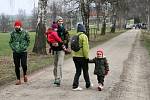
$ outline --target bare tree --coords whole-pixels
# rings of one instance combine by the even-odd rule
[[[89,39],[89,24],[90,10],[90,2],[91,4],[92,0],[80,0],[80,9],[82,17],[83,23],[85,26],[86,30],[86,34],[88,37]]]
[[[0,28],[2,32],[8,32],[10,27],[10,19],[9,21],[10,17],[4,14],[3,13],[0,17],[1,17],[0,24]]]
[[[43,55],[47,54],[46,51],[46,36],[45,38],[44,34],[46,30],[46,25],[45,27],[46,23],[46,16],[47,10],[46,12],[47,5],[47,1],[49,0],[39,0],[38,5],[38,19],[37,23],[36,32],[35,41],[33,51],[34,52],[38,54],[43,54]]]
[[[111,33],[115,33],[116,27],[117,16],[118,12],[117,13],[118,9],[118,1],[120,0],[110,0],[108,1],[112,4],[113,8],[111,20],[112,22]]]
[[[26,17],[26,13],[25,10],[21,9],[19,9],[18,12],[17,19],[22,20],[20,21],[25,21]]]
[[[118,24],[119,29],[122,29],[123,28],[125,24],[125,20],[128,10],[128,5],[126,1],[122,0],[118,1],[118,22],[119,26]]]
[[[148,28],[148,31],[150,31],[150,9],[149,4],[150,6],[150,0],[147,0],[146,4],[147,3],[146,9],[147,17]]]
[[[38,12],[37,8],[34,8],[32,12],[31,23],[32,32],[33,31],[37,30],[36,29],[37,21],[38,16]]]
[[[64,7],[63,6],[63,11],[62,12],[65,19],[65,26],[66,28],[71,30],[71,29],[75,27],[77,22],[80,21],[77,19],[81,19],[79,17],[79,5],[78,1],[72,1],[70,2],[65,0],[63,3]]]
[[[110,9],[109,6],[110,6],[107,0],[101,0],[102,6],[103,17],[103,21],[101,31],[101,35],[105,35],[106,31],[106,18],[108,17],[109,9]]]
[[[55,21],[57,16],[62,16],[62,2],[60,1],[51,1],[53,2],[49,2],[48,7],[50,11],[49,10],[49,14],[53,15],[51,17],[51,18],[54,22]]]
[[[100,23],[100,13],[102,12],[101,5],[101,3],[102,5],[101,0],[96,0],[94,1],[96,5],[97,18],[97,29],[100,30],[100,25],[99,27]]]
[[[89,15],[90,11],[90,3],[94,0],[63,0],[66,2],[70,2],[68,3],[73,2],[75,2],[73,3],[78,5],[76,5],[77,7],[75,8],[78,8],[81,14],[82,20],[84,25],[85,25],[86,30],[86,34],[89,38],[89,19],[90,13]]]

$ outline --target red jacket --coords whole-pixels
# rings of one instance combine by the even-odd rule
[[[63,42],[61,38],[58,36],[57,32],[53,31],[49,31],[48,34],[48,42],[53,43]]]

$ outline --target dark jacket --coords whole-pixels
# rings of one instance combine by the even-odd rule
[[[27,48],[28,47],[30,42],[30,38],[28,33],[26,31],[22,30],[18,32],[17,32],[14,30],[11,34],[9,44],[11,48],[13,51],[14,52],[18,53],[25,52],[26,52]]]
[[[98,58],[96,57],[93,59],[89,60],[89,63],[95,63],[95,65],[94,74],[99,76],[102,75],[104,76],[106,71],[109,71],[109,65],[108,65],[106,57],[102,58]]]

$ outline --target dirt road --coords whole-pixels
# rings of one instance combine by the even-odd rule
[[[80,78],[80,85],[83,89],[83,91],[72,91],[72,83],[75,71],[74,65],[72,59],[69,59],[64,62],[63,73],[63,79],[61,87],[55,87],[53,84],[53,75],[52,71],[53,67],[51,66],[35,74],[30,76],[29,82],[27,84],[23,84],[19,86],[12,84],[6,87],[2,87],[0,91],[0,100],[150,100],[149,93],[150,89],[149,84],[150,86],[150,71],[148,59],[148,54],[146,50],[141,46],[140,41],[140,31],[138,30],[131,30],[129,31],[124,33],[119,36],[114,38],[107,42],[92,49],[91,48],[90,54],[90,58],[96,57],[95,56],[95,51],[100,47],[104,48],[105,52],[105,56],[107,56],[109,62],[110,68],[110,72],[108,76],[106,76],[105,82],[105,86],[104,90],[100,92],[98,91],[97,90],[97,82],[96,78],[93,74],[94,65],[90,63],[89,68],[90,78],[94,86],[92,89],[86,89],[83,77]]]

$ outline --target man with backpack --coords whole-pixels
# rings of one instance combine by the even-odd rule
[[[78,24],[77,31],[77,36],[80,38],[78,39],[79,45],[79,49],[77,50],[72,49],[74,48],[72,43],[74,35],[71,39],[71,44],[72,52],[73,60],[75,65],[76,71],[73,82],[73,86],[72,89],[75,90],[81,90],[83,89],[79,87],[79,78],[81,74],[81,73],[83,69],[83,75],[86,83],[85,87],[88,88],[92,86],[90,80],[88,70],[88,63],[89,55],[88,57],[89,51],[89,47],[88,38],[85,34],[86,30],[85,32],[85,28],[82,24]],[[78,44],[77,42],[76,44]]]

